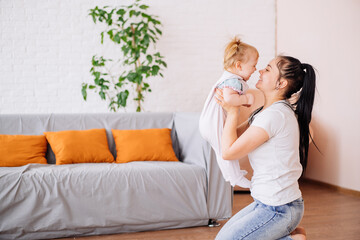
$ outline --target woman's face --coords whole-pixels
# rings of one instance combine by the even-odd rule
[[[266,67],[265,69],[259,70],[260,76],[258,81],[256,84],[256,88],[263,91],[264,92],[268,92],[273,91],[276,87],[278,83],[279,71],[277,65],[278,59],[274,58]]]

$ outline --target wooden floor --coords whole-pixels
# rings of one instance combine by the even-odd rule
[[[341,193],[333,189],[324,186],[309,182],[301,182],[300,186],[302,191],[305,204],[305,212],[304,217],[300,225],[306,228],[308,240],[360,240],[360,197],[345,193]],[[173,240],[177,239],[186,240],[197,240],[214,239],[221,227],[210,228],[206,226],[204,227],[199,227],[179,229],[156,231],[97,236],[69,238],[63,238],[66,239],[97,240],[131,240],[142,239]],[[253,201],[248,193],[235,193],[234,198],[233,214],[234,214]],[[223,225],[226,221],[219,221]]]

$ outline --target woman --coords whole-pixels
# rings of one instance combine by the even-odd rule
[[[222,146],[223,159],[230,160],[236,160],[248,155],[250,163],[254,171],[250,189],[254,202],[236,214],[225,224],[216,237],[217,240],[236,239],[252,239],[257,240],[280,239],[306,239],[305,229],[296,227],[301,221],[304,211],[304,204],[298,184],[298,180],[306,168],[309,144],[309,127],[315,92],[315,73],[313,67],[308,64],[303,64],[296,58],[285,56],[278,56],[269,63],[266,68],[260,71],[260,78],[255,87],[262,91],[265,97],[265,105],[254,112],[250,118],[248,124],[244,124],[238,128],[236,123],[239,116],[239,109],[224,102],[221,91],[217,90],[216,98],[219,104],[223,107],[227,114],[222,137]],[[294,104],[290,104],[289,99],[297,95],[297,100]]]

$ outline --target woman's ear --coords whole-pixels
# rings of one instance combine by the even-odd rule
[[[280,81],[279,88],[281,89],[285,88],[288,84],[288,81],[285,79],[281,79]]]

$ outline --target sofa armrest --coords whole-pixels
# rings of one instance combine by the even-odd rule
[[[178,143],[178,153],[181,161],[185,163],[199,165],[205,169],[207,177],[207,200],[209,219],[218,219],[218,220],[230,218],[232,213],[232,206],[233,192],[230,184],[225,181],[218,166],[215,154],[211,147],[201,136],[199,130],[199,121],[200,113],[185,113],[174,113],[174,125],[176,132]]]

